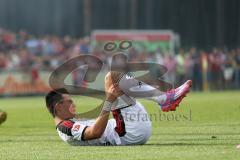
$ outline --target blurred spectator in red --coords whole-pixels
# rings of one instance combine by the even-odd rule
[[[0,53],[0,70],[6,69],[7,65],[7,60],[4,54],[5,53]]]
[[[212,89],[222,89],[223,83],[223,66],[225,57],[224,56],[221,50],[220,50],[216,48],[214,48],[212,53],[209,56],[210,69],[211,79],[211,85]]]

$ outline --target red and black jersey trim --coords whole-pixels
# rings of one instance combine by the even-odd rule
[[[112,111],[113,116],[116,121],[116,125],[115,130],[121,138],[122,137],[126,134],[125,124],[124,119],[121,113],[121,110],[119,109]]]
[[[61,122],[55,127],[59,130],[59,131],[69,136],[72,136],[72,134],[71,130],[73,126],[74,122],[70,120],[65,120]]]

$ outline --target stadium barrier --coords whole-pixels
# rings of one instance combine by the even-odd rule
[[[52,72],[53,71],[46,71],[42,70],[38,71],[37,72],[32,70],[33,71],[28,72],[20,70],[15,70],[13,71],[1,71],[0,74],[1,79],[0,80],[0,96],[16,96],[37,95],[41,95],[46,94],[49,90],[50,92],[51,88],[49,85],[49,78]],[[85,83],[87,82],[82,83],[82,78],[78,79],[77,80],[78,76],[75,71],[67,76],[64,82],[65,84],[72,85],[81,85],[79,84],[86,86],[90,88],[95,88],[100,90],[104,90],[103,81],[104,83],[104,77],[106,73],[105,71],[100,73],[99,73],[95,82],[91,83]]]
[[[0,74],[1,78],[0,83],[0,95],[3,96],[10,96],[29,95],[33,95],[44,94],[50,90],[50,87],[48,86],[46,78],[47,74],[45,72],[41,72],[31,71],[29,75],[29,72],[20,71],[14,70],[16,71],[2,71]]]

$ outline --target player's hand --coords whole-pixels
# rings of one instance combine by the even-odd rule
[[[123,93],[118,86],[118,84],[115,84],[111,85],[112,86],[106,88],[105,93],[106,91],[106,100],[110,102],[114,102],[117,98],[118,97],[122,95]]]

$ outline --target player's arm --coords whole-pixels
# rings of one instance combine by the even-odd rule
[[[84,132],[83,131],[83,135],[82,139],[84,140],[88,140],[100,138],[104,132],[107,125],[110,113],[112,103],[117,99],[117,97],[122,95],[123,93],[119,88],[117,84],[113,82],[113,77],[116,78],[114,74],[108,73],[106,77],[105,78],[105,85],[106,99],[103,105],[103,108],[101,113],[98,118],[97,118],[95,123],[91,126],[86,128]]]

